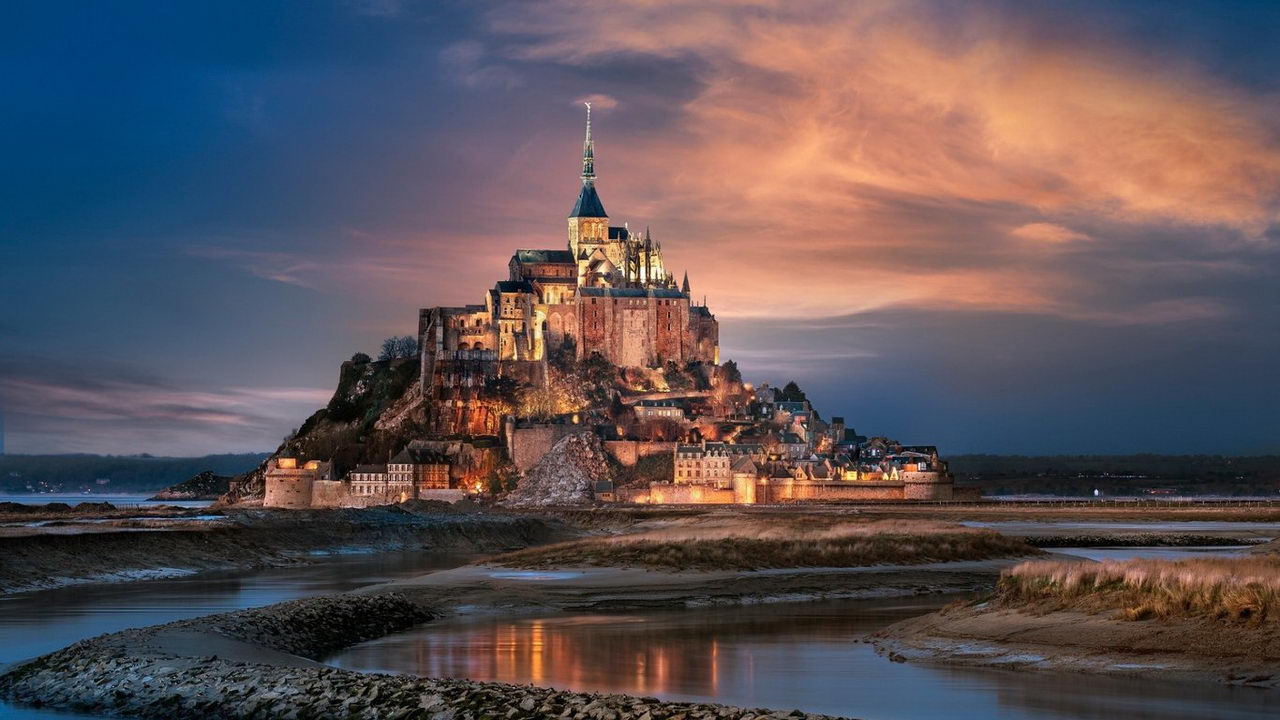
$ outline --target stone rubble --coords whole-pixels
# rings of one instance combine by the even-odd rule
[[[340,647],[414,626],[432,618],[434,613],[396,594],[343,596],[309,599],[101,636],[12,668],[0,678],[0,696],[11,701],[44,707],[144,718],[244,718],[351,718],[375,720],[424,719],[440,720],[560,718],[583,720],[666,720],[800,718],[819,720],[829,716],[694,703],[681,703],[621,695],[569,692],[537,687],[396,675],[359,673],[308,663],[301,658],[318,659]],[[206,632],[297,655],[297,666],[268,664],[165,650],[163,639],[174,632]]]
[[[503,504],[514,507],[562,506],[588,504],[594,499],[594,488],[599,481],[612,479],[610,467],[600,440],[594,433],[583,431],[560,439],[526,474]]]

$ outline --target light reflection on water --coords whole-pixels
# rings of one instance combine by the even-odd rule
[[[484,616],[453,619],[349,648],[328,661],[349,669],[465,678],[738,705],[819,712],[865,718],[1006,718],[1012,720],[1058,720],[1086,718],[1216,719],[1273,718],[1280,707],[1280,695],[1263,690],[1110,679],[1104,677],[943,668],[889,662],[863,641],[868,634],[892,622],[931,611],[951,599],[929,598],[774,605],[620,614],[583,614],[517,618]]]

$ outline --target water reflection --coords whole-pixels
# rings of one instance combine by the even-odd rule
[[[624,614],[600,614],[514,618],[479,617],[451,620],[350,648],[329,661],[343,668],[477,679],[690,700],[711,700],[750,707],[789,708],[866,718],[995,718],[1024,719],[1109,718],[1228,719],[1275,717],[1280,696],[1266,691],[1062,675],[935,668],[889,662],[862,641],[871,632],[897,620],[927,612],[951,600],[934,597],[908,600],[842,602]]]

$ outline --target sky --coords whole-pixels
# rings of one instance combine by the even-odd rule
[[[949,2],[550,0],[421,3],[399,0],[49,3],[14,0],[0,8],[0,390],[7,451],[192,454],[269,450],[331,395],[342,360],[416,328],[418,307],[479,302],[516,247],[561,247],[578,184],[584,99],[593,101],[599,193],[615,224],[651,227],[667,259],[720,318],[722,350],[753,383],[799,381],[823,416],[841,415],[860,432],[937,445],[943,453],[1280,453],[1280,3],[1188,0]]]

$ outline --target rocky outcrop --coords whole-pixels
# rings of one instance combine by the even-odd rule
[[[313,662],[339,647],[407,628],[431,619],[434,613],[396,594],[317,598],[118,633],[88,640],[14,668],[0,678],[0,696],[15,702],[98,713],[169,720],[175,717],[260,718],[424,718],[458,720],[486,718],[611,718],[615,720],[804,718],[820,720],[828,716],[738,708],[708,704],[665,702],[650,698],[569,692],[537,687],[344,671]]]
[[[248,503],[262,498],[265,490],[265,468],[271,459],[283,456],[330,461],[337,467],[348,469],[362,463],[384,463],[390,455],[405,447],[410,441],[423,436],[425,427],[425,406],[418,381],[419,359],[412,358],[370,362],[344,362],[341,367],[338,385],[328,405],[311,416],[292,434],[256,469],[237,478],[236,489],[221,496],[221,504]]]
[[[611,468],[599,438],[594,433],[583,431],[560,439],[528,472],[504,503],[513,507],[576,505],[591,503],[594,498],[594,488],[598,482],[611,480]]]
[[[187,480],[160,491],[148,499],[161,501],[184,500],[215,500],[230,491],[230,483],[235,477],[218,475],[209,470],[205,470]]]

